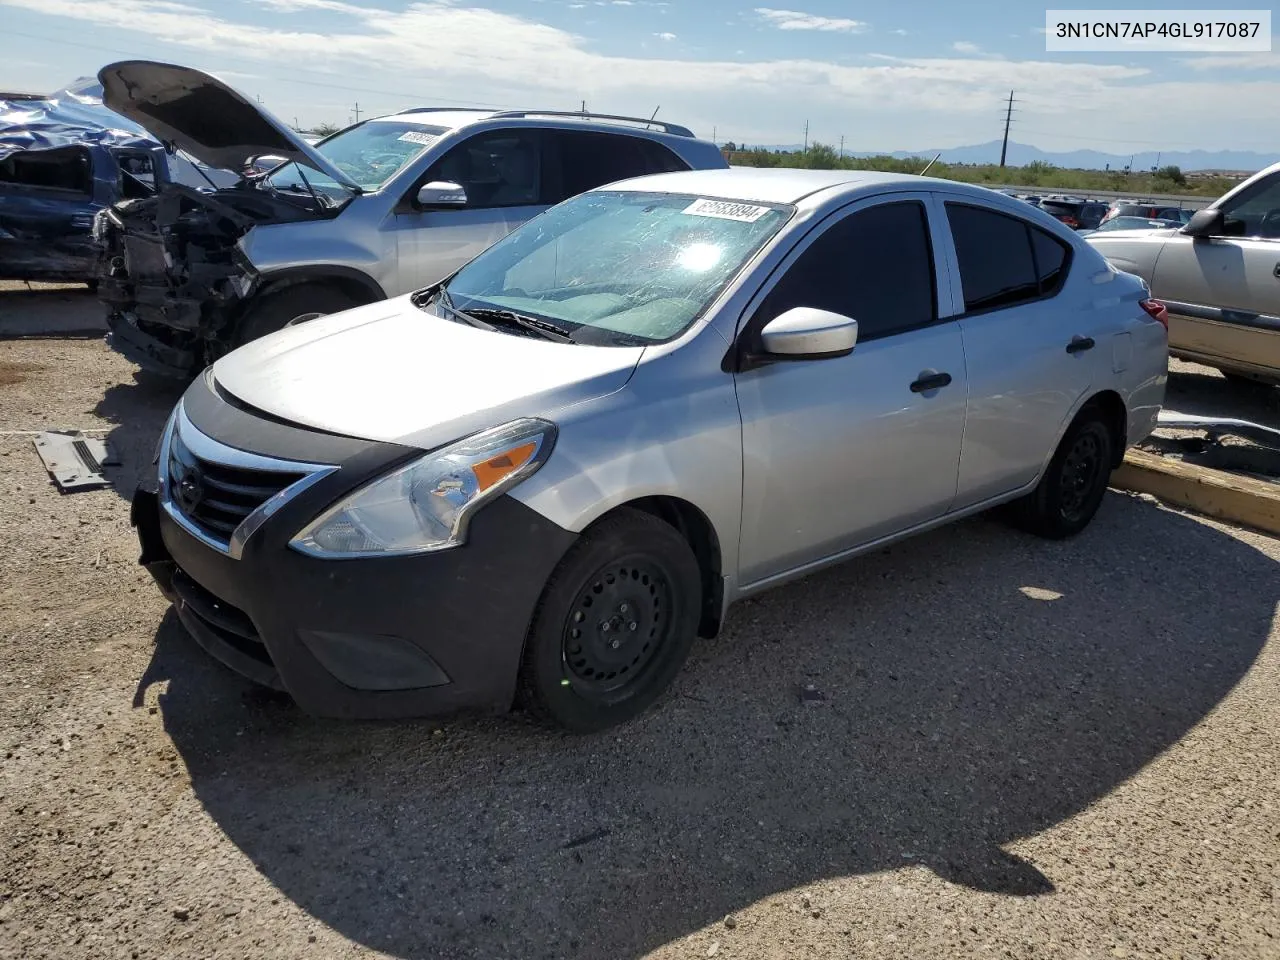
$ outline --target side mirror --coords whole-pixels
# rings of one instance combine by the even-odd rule
[[[421,208],[457,208],[464,207],[467,203],[467,195],[464,187],[453,181],[432,181],[419,188],[416,198],[416,205]]]
[[[1205,209],[1196,212],[1182,229],[1181,233],[1198,238],[1225,235],[1225,217],[1220,209]]]
[[[761,346],[767,358],[783,360],[803,360],[833,358],[850,354],[857,343],[858,325],[856,320],[833,312],[807,307],[797,307],[786,311],[768,322],[761,331]]]
[[[246,164],[246,168],[250,174],[264,174],[285,163],[287,158],[269,154],[263,154],[250,157]]]

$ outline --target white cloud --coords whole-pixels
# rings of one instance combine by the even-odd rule
[[[811,31],[861,33],[867,29],[867,23],[851,19],[819,16],[797,11],[768,8],[756,8],[754,12],[768,24],[778,29],[788,31]]]
[[[1234,69],[1243,70],[1271,70],[1280,69],[1280,54],[1260,52],[1258,53],[1221,54],[1181,59],[1181,64],[1194,70]]]
[[[82,30],[105,27],[127,32],[127,45],[143,54],[225,72],[226,65],[262,74],[260,90],[274,113],[308,122],[343,118],[330,110],[353,87],[364,108],[386,112],[416,102],[469,101],[576,108],[584,98],[600,111],[649,115],[659,102],[662,116],[704,132],[732,126],[738,139],[753,143],[798,142],[803,131],[798,116],[809,116],[814,129],[858,130],[850,150],[923,149],[979,141],[999,135],[994,116],[1010,88],[1018,91],[1024,129],[1056,132],[1024,138],[1046,149],[1075,148],[1098,139],[1165,140],[1169,149],[1231,143],[1259,147],[1255,137],[1280,148],[1280,135],[1255,124],[1280,101],[1280,82],[1270,74],[1234,75],[1231,84],[1205,79],[1202,71],[1181,71],[1176,81],[1161,80],[1152,72],[1161,60],[1154,56],[1133,64],[1056,60],[1000,60],[981,57],[870,58],[853,65],[806,58],[744,59],[743,53],[704,61],[668,54],[612,56],[599,53],[581,36],[528,18],[471,5],[479,0],[416,0],[403,9],[363,8],[335,28],[304,15],[251,24],[231,20],[231,5],[189,5],[167,0],[0,0],[0,8],[24,8]],[[0,58],[0,85],[23,85],[29,69],[16,70]],[[398,92],[375,100],[363,86]],[[274,0],[289,3],[340,2],[336,0]],[[1179,118],[1171,133],[1167,118]]]
[[[654,36],[664,41],[673,41],[677,39],[676,34],[669,32],[663,32],[659,33],[655,33]]]
[[[902,28],[898,28],[890,31],[893,34],[900,36],[908,36],[908,31]]]
[[[982,52],[980,47],[974,43],[966,41],[958,41],[952,44],[952,49],[956,52],[964,54],[976,55]]]

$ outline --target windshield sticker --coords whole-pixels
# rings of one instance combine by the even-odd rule
[[[770,211],[769,207],[734,202],[705,199],[698,199],[681,212],[687,215],[701,216],[753,223]]]
[[[419,131],[409,131],[404,133],[397,138],[399,141],[408,142],[429,146],[439,138],[434,135]]]

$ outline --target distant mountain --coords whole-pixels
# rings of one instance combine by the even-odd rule
[[[1203,170],[1256,171],[1280,160],[1280,153],[1263,153],[1248,151],[1195,151],[1144,152],[1132,155],[1132,170],[1148,170],[1155,166],[1177,165],[1185,172]],[[1035,161],[1046,162],[1060,168],[1097,170],[1122,169],[1131,162],[1130,154],[1116,155],[1090,150],[1082,150],[1058,153],[1044,151],[1034,146],[1010,141],[1006,161],[1009,166],[1024,166]],[[964,164],[986,164],[999,162],[1002,141],[994,140],[982,144],[945,148],[934,148],[909,151],[894,151],[890,155],[898,158],[919,157],[929,159],[941,152],[941,162]],[[865,157],[884,155],[884,151],[861,152],[846,150],[846,156]],[[802,144],[767,146],[767,149],[798,150],[803,148]]]

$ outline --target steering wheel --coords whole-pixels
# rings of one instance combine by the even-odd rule
[[[1259,232],[1262,237],[1269,238],[1275,238],[1280,237],[1280,209],[1273,209],[1266,213],[1262,218],[1259,225]]]

